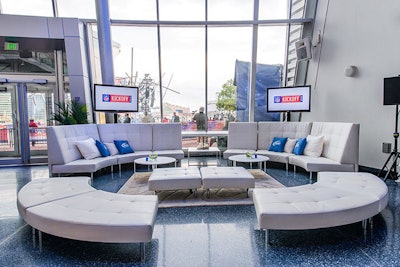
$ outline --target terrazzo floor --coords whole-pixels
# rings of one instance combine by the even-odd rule
[[[400,184],[390,180],[386,182],[389,188],[389,206],[373,219],[373,230],[364,235],[360,223],[325,229],[297,231],[272,231],[271,236],[272,245],[266,245],[263,232],[256,230],[257,225],[254,206],[232,206],[177,208],[159,209],[157,217],[152,241],[146,245],[146,263],[139,263],[139,246],[135,244],[108,244],[74,241],[43,234],[43,251],[39,252],[33,241],[30,227],[26,225],[19,215],[16,205],[17,192],[24,185],[32,180],[48,176],[47,166],[33,166],[29,167],[0,167],[0,266],[175,266],[257,266],[400,266]],[[126,166],[123,170],[120,178],[117,172],[112,176],[105,172],[95,174],[94,187],[115,193],[133,173],[131,166]],[[308,173],[286,173],[282,166],[269,166],[267,172],[287,187],[309,183]],[[195,158],[200,163],[206,164],[211,158]],[[188,165],[183,159],[182,166]]]

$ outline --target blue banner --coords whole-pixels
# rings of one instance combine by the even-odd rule
[[[254,122],[263,121],[280,121],[280,113],[267,113],[266,89],[269,87],[277,87],[281,86],[281,74],[282,66],[280,65],[257,64],[256,71],[256,81],[255,104]],[[237,113],[236,113],[238,121],[248,121],[249,117],[248,100],[249,102],[250,71],[251,67],[250,62],[247,62],[236,60],[235,69],[235,76],[234,83],[237,87]]]

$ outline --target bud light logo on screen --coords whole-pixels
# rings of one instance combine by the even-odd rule
[[[296,103],[303,102],[303,95],[292,95],[288,96],[274,96],[274,103]]]
[[[102,101],[105,102],[112,102],[127,103],[131,103],[132,101],[132,97],[129,95],[118,95],[106,94],[102,94]]]

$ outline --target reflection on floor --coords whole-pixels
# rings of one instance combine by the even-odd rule
[[[400,195],[399,184],[387,180],[390,194],[389,206],[379,215],[374,218],[373,232],[369,232],[365,240],[360,223],[326,229],[298,231],[271,231],[272,245],[266,246],[263,233],[256,230],[257,225],[254,206],[232,206],[159,209],[152,241],[146,245],[146,263],[142,266],[308,266],[400,266]],[[43,234],[43,253],[33,246],[31,230],[19,216],[16,206],[17,191],[25,184],[31,180],[48,176],[47,166],[0,168],[0,266],[130,266],[135,265],[140,266],[138,244],[108,244],[74,241]],[[93,185],[99,189],[116,192],[132,174],[132,166],[125,166],[121,178],[116,173],[113,177],[105,172],[96,174]],[[301,185],[309,182],[307,173],[299,173],[294,176],[293,172],[286,173],[283,166],[269,166],[268,173],[287,186]],[[215,161],[214,157],[194,158],[202,164]],[[184,159],[181,166],[188,164]]]

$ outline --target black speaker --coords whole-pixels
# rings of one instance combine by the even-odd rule
[[[400,105],[400,76],[396,76],[398,77],[394,77],[384,78],[384,89],[383,104],[386,105]]]

